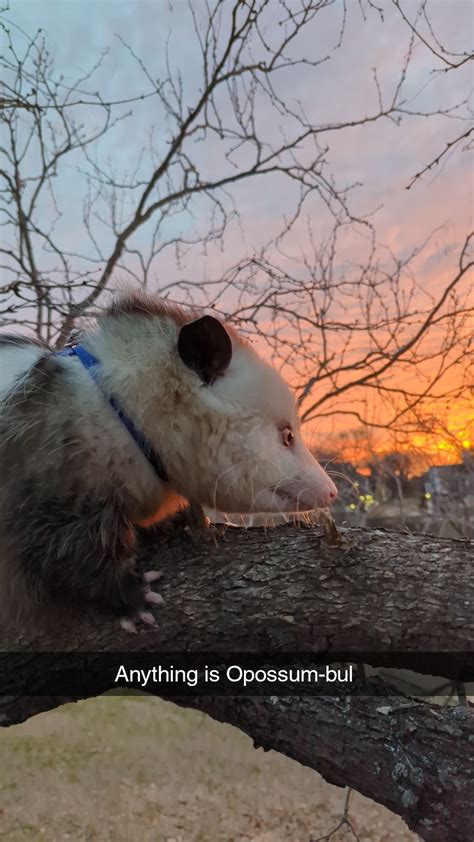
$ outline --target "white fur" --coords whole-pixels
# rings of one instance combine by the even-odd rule
[[[11,346],[3,346],[0,350],[0,400],[4,397],[14,384],[17,379],[27,372],[41,354],[41,349],[34,345],[29,345],[21,346],[12,344]]]
[[[122,315],[105,319],[94,334],[87,337],[84,343],[102,362],[104,389],[116,395],[162,457],[175,490],[188,499],[225,511],[239,512],[262,511],[268,512],[301,511],[327,506],[337,493],[334,484],[311,454],[303,442],[293,398],[287,386],[275,370],[262,361],[250,347],[233,340],[233,356],[227,371],[211,386],[204,385],[195,372],[186,367],[177,353],[178,327],[170,317],[145,317],[134,315]],[[283,446],[280,430],[290,424],[296,437],[292,448]],[[136,469],[144,471],[142,463]]]
[[[55,410],[78,423],[82,440],[88,444],[83,468],[88,489],[104,492],[114,476],[136,502],[137,511],[131,514],[138,522],[158,513],[176,495],[212,508],[235,513],[304,511],[327,506],[336,495],[335,486],[304,444],[293,398],[282,378],[249,347],[232,338],[233,353],[229,368],[211,385],[203,384],[197,374],[183,363],[176,348],[180,329],[171,316],[148,316],[124,313],[102,318],[95,330],[84,334],[80,341],[100,362],[99,387],[76,357],[58,357],[68,374],[67,391]],[[15,346],[0,349],[0,397],[4,397],[9,387],[45,352],[34,346]],[[161,456],[171,481],[169,486],[161,481],[105,398],[112,393]],[[54,467],[55,432],[41,456],[41,471],[48,472],[48,458]],[[286,425],[291,427],[296,438],[293,447],[284,447],[281,431]]]

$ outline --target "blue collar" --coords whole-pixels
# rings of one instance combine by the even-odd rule
[[[133,421],[124,411],[116,399],[112,395],[108,399],[109,404],[132,437],[155,471],[158,477],[164,482],[168,482],[169,478],[160,456],[156,453],[147,439],[137,428]],[[94,381],[98,384],[98,372],[100,368],[100,364],[99,360],[89,353],[86,349],[79,345],[72,345],[55,354],[59,356],[76,356],[87,370]]]

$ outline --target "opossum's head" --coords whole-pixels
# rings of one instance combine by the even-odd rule
[[[293,396],[282,378],[233,332],[228,331],[221,322],[211,316],[205,316],[179,327],[173,429],[181,445],[179,455],[175,447],[164,445],[163,456],[166,463],[168,449],[172,464],[170,474],[180,494],[203,504],[229,512],[297,512],[328,506],[337,496],[337,488],[304,444]]]

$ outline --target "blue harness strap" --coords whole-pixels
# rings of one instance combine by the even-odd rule
[[[158,477],[164,482],[168,482],[169,478],[160,456],[153,448],[141,431],[139,431],[132,419],[125,413],[116,399],[112,396],[108,397],[104,396],[119,419],[126,428],[155,471]],[[100,368],[100,364],[99,360],[89,353],[86,349],[79,345],[73,345],[54,353],[58,356],[77,357],[95,382],[99,385],[98,380],[98,373]]]

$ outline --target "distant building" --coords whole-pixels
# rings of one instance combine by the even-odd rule
[[[466,451],[463,455],[463,463],[451,465],[434,466],[420,477],[421,505],[428,516],[436,520],[443,519],[462,535],[469,536],[473,534],[474,528],[474,464],[473,451]]]
[[[420,477],[421,489],[428,501],[433,501],[431,505],[435,505],[442,502],[445,497],[457,501],[465,501],[469,498],[474,496],[474,461],[472,457],[472,451],[466,451],[462,463],[451,465],[434,466]]]

